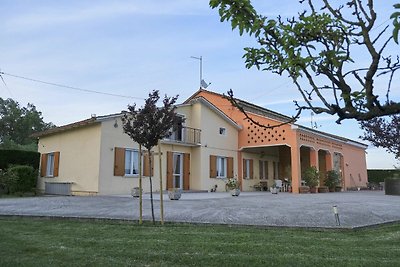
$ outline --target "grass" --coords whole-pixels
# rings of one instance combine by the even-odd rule
[[[400,258],[400,223],[355,231],[291,229],[287,228],[268,228],[190,225],[169,224],[163,227],[119,222],[58,220],[18,218],[4,218],[0,219],[0,266],[313,266],[399,266]]]

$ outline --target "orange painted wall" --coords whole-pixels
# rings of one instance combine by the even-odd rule
[[[344,161],[344,184],[346,188],[351,187],[366,187],[367,176],[365,154],[365,148],[348,144],[347,145],[345,140],[337,140],[321,133],[314,132],[311,129],[307,130],[287,124],[273,129],[268,129],[258,126],[246,119],[244,115],[225,98],[219,94],[204,90],[199,90],[193,97],[203,97],[210,102],[243,128],[238,133],[238,149],[256,147],[276,146],[285,145],[291,148],[287,154],[291,156],[291,163],[292,181],[295,193],[301,179],[300,146],[312,147],[311,151],[316,151],[323,150],[328,152],[326,159],[329,162],[321,164],[330,168],[333,166],[332,157],[334,153],[339,153],[343,155]],[[248,113],[256,121],[263,125],[272,126],[281,122],[252,113]],[[239,161],[238,172],[241,179],[241,161]],[[240,151],[238,155],[240,158]]]

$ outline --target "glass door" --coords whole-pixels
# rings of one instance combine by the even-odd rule
[[[183,189],[183,154],[179,153],[174,153],[173,156],[173,187],[176,188]]]

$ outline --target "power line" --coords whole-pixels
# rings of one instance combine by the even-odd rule
[[[17,78],[35,82],[44,84],[49,85],[65,88],[73,90],[85,92],[90,93],[100,94],[109,96],[126,98],[133,99],[137,99],[144,100],[144,98],[129,96],[117,94],[103,92],[94,90],[84,89],[82,88],[65,85],[60,84],[51,82],[48,82],[40,80],[22,76],[3,72],[0,71],[0,77],[3,79],[1,75],[5,75]]]

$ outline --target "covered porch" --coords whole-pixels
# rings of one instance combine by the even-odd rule
[[[314,147],[302,145],[298,148],[293,148],[288,145],[268,145],[270,146],[250,147],[242,148],[238,153],[238,175],[243,191],[248,191],[269,190],[274,184],[280,188],[280,191],[287,192],[299,193],[299,187],[306,184],[302,178],[302,173],[308,168],[314,166],[319,170],[320,174],[319,186],[323,186],[327,171],[336,170],[343,176],[343,157],[341,153],[336,152],[332,152],[326,149],[315,149]]]

